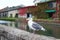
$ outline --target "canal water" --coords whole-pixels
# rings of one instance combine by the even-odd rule
[[[43,35],[52,36],[58,38],[60,38],[60,24],[54,23],[48,23],[40,22],[36,22],[38,23],[44,27],[44,28],[48,31],[44,32],[40,30],[35,32],[38,34]],[[25,30],[29,29],[27,28],[27,24],[23,22],[18,22],[6,21],[0,20],[0,24],[12,27],[24,30]]]

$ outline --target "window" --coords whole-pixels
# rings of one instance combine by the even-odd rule
[[[10,17],[13,17],[12,13],[11,15],[10,13]]]
[[[18,13],[14,16],[17,18],[18,18]]]
[[[57,7],[56,6],[56,2],[53,2],[53,8]]]
[[[56,2],[49,2],[48,4],[49,8],[55,8],[56,6]]]
[[[53,2],[49,2],[48,4],[49,8],[53,8]]]

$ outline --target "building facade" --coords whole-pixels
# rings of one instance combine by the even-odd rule
[[[0,14],[0,18],[4,18],[8,17],[8,12],[1,12]]]
[[[7,7],[0,10],[0,18],[10,18],[8,17],[14,18],[18,18],[19,16],[19,14],[18,9],[22,7],[21,6],[17,6],[15,7]]]
[[[4,18],[8,17],[8,10],[7,12],[6,8],[2,9],[0,11],[0,18]],[[8,7],[7,6],[7,8],[8,8]]]
[[[20,17],[25,17],[26,19],[27,15],[27,12],[31,12],[33,15],[33,10],[34,12],[33,8],[34,10],[36,6],[25,6],[27,7],[20,8],[19,11]]]
[[[13,11],[8,11],[8,17],[17,18],[19,17],[19,13],[18,10],[11,10]]]
[[[56,18],[56,1],[52,0],[46,1],[48,0],[44,1],[41,1],[37,2],[35,1],[37,7],[38,11],[36,12],[37,14],[35,15],[38,15],[37,18],[45,18],[43,19],[50,18]]]

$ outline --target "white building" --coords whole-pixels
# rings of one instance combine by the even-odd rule
[[[17,17],[18,18],[19,17],[19,13],[18,10],[10,10],[12,11],[8,11],[8,17],[13,17],[11,18]]]
[[[21,9],[21,6],[18,6],[14,7],[7,7],[0,10],[0,18],[6,18],[4,17],[8,18],[6,17],[10,18],[8,17],[15,18],[13,17],[18,18],[20,16],[18,10],[20,7]]]

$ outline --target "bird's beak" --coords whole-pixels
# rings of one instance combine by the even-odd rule
[[[29,21],[29,18],[25,19],[28,21]]]
[[[28,18],[25,20],[30,20]]]
[[[27,18],[26,20],[28,20]]]

